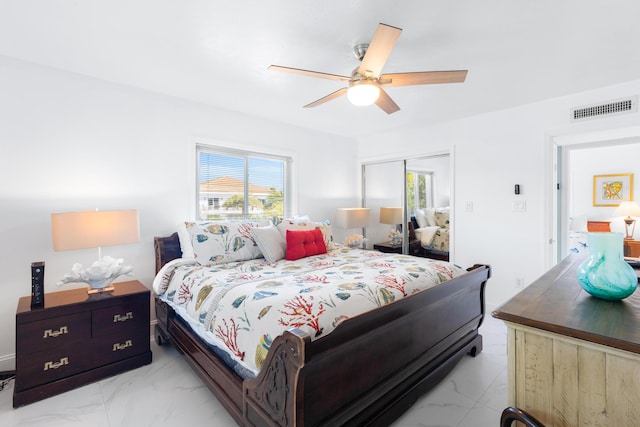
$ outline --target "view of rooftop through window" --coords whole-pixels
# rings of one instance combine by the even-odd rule
[[[232,152],[228,154],[203,147],[198,147],[197,153],[198,159],[198,219],[202,220],[223,219],[265,219],[277,216],[284,217],[285,189],[285,178],[288,159],[284,158],[261,156],[255,153]]]

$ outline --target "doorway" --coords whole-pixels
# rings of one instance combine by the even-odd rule
[[[551,178],[547,184],[548,194],[547,198],[549,218],[548,231],[548,248],[546,269],[551,268],[570,253],[569,236],[577,229],[578,217],[587,220],[611,220],[612,231],[618,231],[622,223],[613,218],[615,207],[594,207],[592,202],[593,192],[593,176],[608,173],[633,173],[637,180],[640,176],[640,168],[634,160],[638,155],[630,153],[640,153],[640,128],[627,128],[595,133],[551,137],[548,154],[551,159]],[[640,185],[636,185],[634,191],[638,195]]]

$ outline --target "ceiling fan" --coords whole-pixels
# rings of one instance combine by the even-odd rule
[[[370,105],[374,103],[389,115],[400,109],[382,87],[408,86],[414,85],[464,82],[467,74],[467,70],[432,71],[381,74],[382,69],[403,29],[380,23],[370,43],[355,45],[354,52],[361,63],[349,76],[345,76],[301,69],[275,65],[270,65],[268,69],[339,81],[347,82],[348,86],[340,89],[326,96],[304,106],[304,108],[315,107],[346,94],[349,100],[355,105]]]

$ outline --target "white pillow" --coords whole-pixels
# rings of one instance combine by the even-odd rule
[[[423,228],[429,225],[428,224],[428,223],[426,215],[424,210],[419,209],[415,209],[414,212],[415,217],[418,224],[418,228]]]
[[[298,222],[297,220],[289,219],[284,219],[281,223],[276,226],[281,235],[286,242],[286,235],[287,230],[312,230],[316,228],[316,224],[310,221],[304,222]]]
[[[182,258],[187,259],[193,259],[194,257],[193,247],[191,243],[189,232],[187,230],[185,222],[181,222],[178,226],[177,229],[180,245],[182,253]]]
[[[256,227],[251,229],[251,234],[255,240],[258,247],[267,262],[274,263],[281,259],[285,258],[286,252],[286,242],[282,237],[276,226],[271,225],[263,227]]]
[[[425,213],[427,221],[427,225],[430,226],[437,226],[436,220],[435,217],[435,208],[425,208]]]

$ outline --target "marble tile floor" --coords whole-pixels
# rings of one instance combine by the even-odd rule
[[[153,362],[149,365],[16,409],[12,408],[13,380],[0,394],[0,426],[80,426],[84,427],[149,426],[213,426],[217,427],[236,426],[234,422],[172,346],[158,346],[152,341]],[[507,405],[506,328],[502,322],[487,315],[481,329],[484,340],[484,350],[476,357],[465,356],[455,369],[437,386],[418,400],[414,406],[392,425],[395,427],[459,426],[470,427],[486,427],[499,426],[500,413]]]

